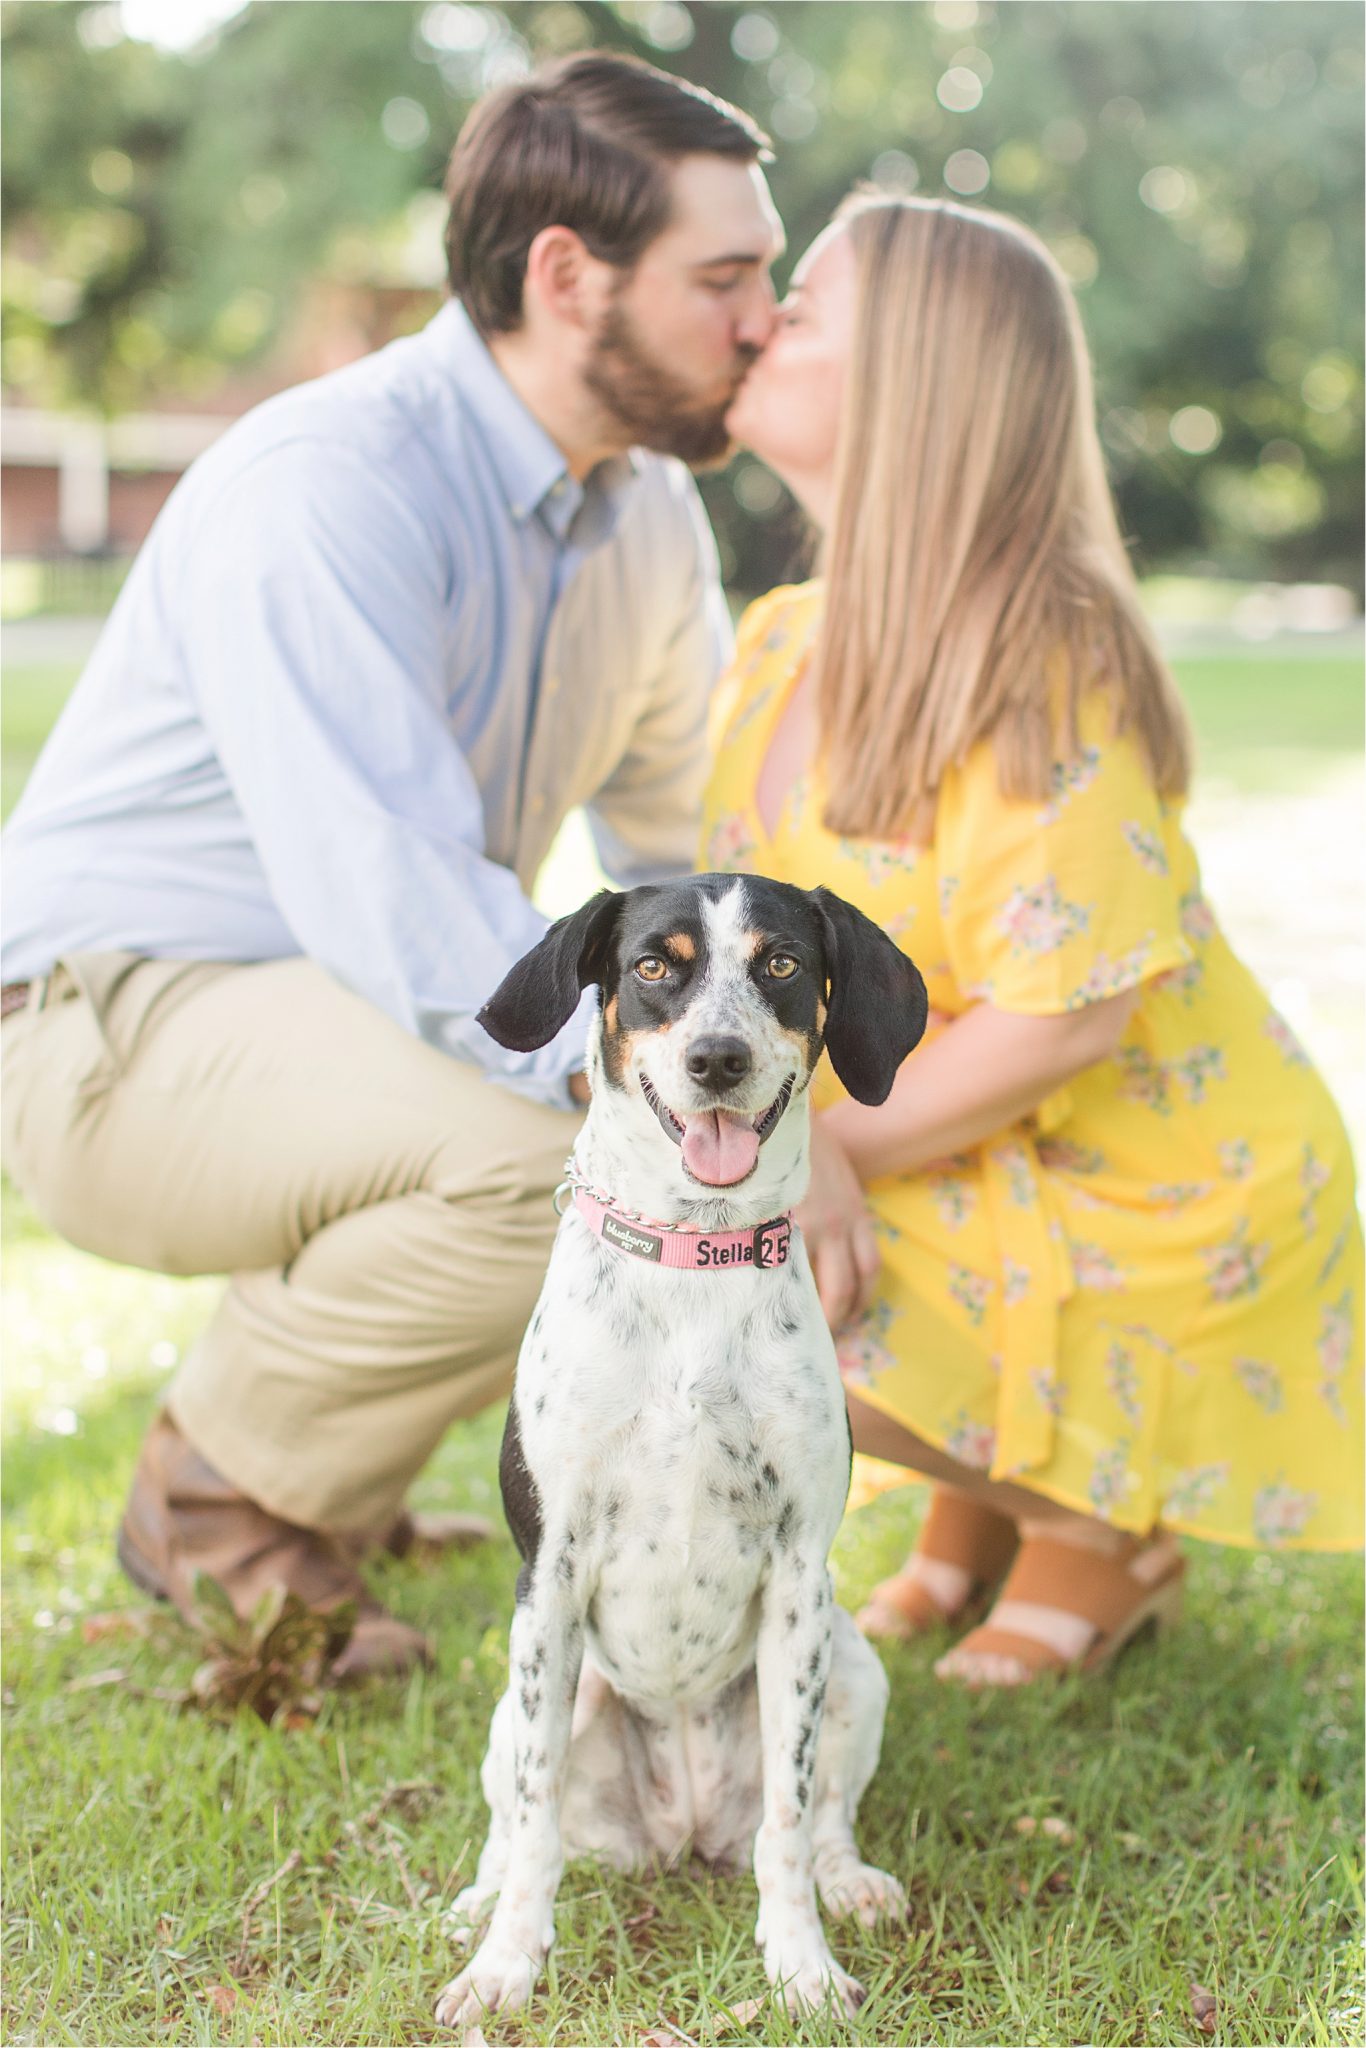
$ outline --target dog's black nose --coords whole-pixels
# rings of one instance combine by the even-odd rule
[[[711,1036],[697,1039],[687,1052],[685,1064],[689,1077],[703,1085],[719,1091],[724,1091],[736,1086],[750,1071],[753,1062],[750,1050],[742,1038],[732,1036]]]

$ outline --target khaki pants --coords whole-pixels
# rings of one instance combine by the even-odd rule
[[[189,964],[107,953],[69,957],[2,1026],[4,1162],[46,1222],[77,1245],[108,1258],[173,1274],[224,1272],[231,1276],[221,1307],[171,1385],[169,1409],[191,1444],[239,1489],[281,1517],[310,1528],[360,1532],[384,1525],[450,1422],[507,1393],[524,1325],[538,1293],[555,1227],[551,1198],[578,1125],[577,1116],[528,1102],[417,1040],[305,959],[255,965]]]

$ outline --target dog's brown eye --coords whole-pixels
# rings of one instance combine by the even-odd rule
[[[636,962],[634,970],[638,977],[647,982],[659,982],[666,978],[669,971],[665,962],[656,956],[647,956]]]
[[[767,970],[770,977],[780,980],[790,979],[798,970],[799,963],[790,956],[778,954],[769,959]]]

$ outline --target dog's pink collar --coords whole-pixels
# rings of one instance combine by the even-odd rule
[[[712,1233],[687,1226],[659,1224],[621,1214],[577,1184],[573,1190],[574,1206],[595,1233],[620,1251],[667,1268],[679,1270],[716,1271],[782,1267],[789,1259],[792,1225],[788,1213],[745,1230]]]

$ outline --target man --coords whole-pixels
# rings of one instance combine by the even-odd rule
[[[773,323],[769,266],[782,237],[761,170],[766,138],[736,111],[646,66],[582,54],[487,98],[462,130],[448,174],[450,301],[422,333],[250,413],[195,464],[163,510],[7,833],[3,1124],[9,1166],[52,1227],[101,1255],[170,1272],[225,1271],[231,1284],[144,1444],[118,1545],[129,1574],[188,1613],[194,1570],[214,1576],[244,1613],[277,1580],[321,1612],[356,1598],[361,1615],[337,1672],[406,1667],[427,1652],[422,1637],[366,1598],[355,1560],[369,1544],[407,1540],[402,1495],[449,1423],[504,1393],[556,1223],[550,1201],[582,1104],[586,1010],[535,1060],[507,1056],[474,1025],[478,1006],[545,927],[526,894],[564,813],[586,802],[604,865],[626,887],[691,865],[707,696],[728,642],[713,542],[684,467],[725,453],[724,412]]]

